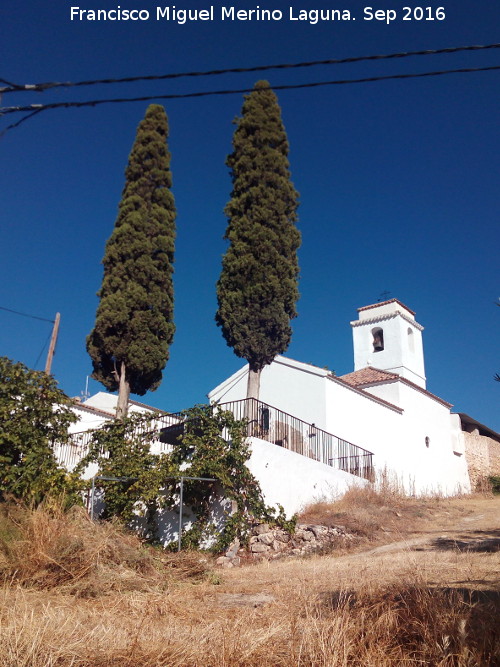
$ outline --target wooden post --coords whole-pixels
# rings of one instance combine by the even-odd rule
[[[48,352],[47,357],[45,368],[45,373],[50,376],[51,370],[52,360],[54,355],[58,334],[60,319],[60,313],[56,313],[51,339]]]

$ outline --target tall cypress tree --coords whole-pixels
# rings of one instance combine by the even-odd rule
[[[127,413],[130,392],[141,395],[159,386],[174,333],[173,314],[173,285],[172,281],[175,231],[175,205],[171,189],[170,154],[167,147],[168,123],[164,107],[150,104],[143,120],[139,125],[125,173],[126,180],[113,233],[107,243],[103,261],[104,274],[94,328],[87,338],[87,349],[93,361],[93,377],[98,380],[110,391],[118,390],[117,417],[124,417]]]
[[[261,369],[288,348],[291,337],[290,320],[297,315],[295,304],[298,298],[298,270],[297,251],[300,245],[300,234],[295,225],[297,218],[298,194],[290,179],[288,156],[289,146],[277,98],[267,81],[259,81],[244,101],[241,117],[235,121],[237,126],[233,139],[233,151],[227,158],[233,186],[230,200],[225,209],[228,224],[225,236],[230,244],[223,259],[222,270],[217,286],[218,309],[216,319],[226,341],[236,354],[249,362],[248,397],[258,397]]]

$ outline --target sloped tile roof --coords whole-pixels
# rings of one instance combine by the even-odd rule
[[[466,431],[465,426],[473,427],[478,429],[480,435],[486,436],[500,442],[500,434],[481,423],[476,420],[468,415],[464,413],[456,413],[459,415],[462,425],[462,429]]]
[[[439,397],[420,386],[398,374],[370,367],[367,367],[339,377],[339,379],[356,388],[361,389],[368,386],[390,382],[397,380],[428,396],[445,406],[451,408],[452,404]]]
[[[367,367],[342,376],[338,377],[352,386],[357,387],[368,385],[374,383],[379,383],[397,380],[401,377],[397,374],[381,370],[371,367]]]

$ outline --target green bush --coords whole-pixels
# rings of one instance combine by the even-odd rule
[[[495,494],[500,494],[500,476],[491,476],[487,479],[491,485],[492,492]]]
[[[56,461],[53,449],[55,443],[63,444],[68,441],[68,426],[78,419],[71,409],[71,400],[58,388],[55,379],[42,372],[31,370],[21,363],[16,363],[5,357],[0,357],[0,500],[4,500],[7,495],[37,506],[47,495],[67,494],[72,492],[72,478]]]
[[[243,542],[249,537],[251,527],[257,522],[275,523],[292,532],[295,525],[294,520],[287,521],[282,507],[277,510],[265,505],[260,486],[247,467],[250,451],[246,436],[246,423],[235,419],[231,412],[221,410],[216,406],[199,405],[181,413],[182,431],[171,453],[158,455],[151,454],[151,443],[155,438],[154,415],[133,415],[107,424],[93,432],[88,453],[74,471],[79,475],[91,463],[97,463],[100,477],[117,478],[116,480],[98,480],[97,484],[104,491],[105,505],[101,518],[106,519],[114,517],[126,524],[131,524],[139,511],[144,519],[143,538],[154,540],[158,510],[167,507],[176,507],[178,503],[179,481],[181,477],[205,479],[185,479],[183,500],[197,518],[192,527],[182,535],[182,548],[196,548],[217,536],[213,549],[216,553],[228,546],[236,536]],[[221,496],[232,501],[232,512],[227,516],[222,532],[212,524],[212,511],[214,499]]]

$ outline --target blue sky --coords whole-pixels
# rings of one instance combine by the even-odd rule
[[[500,432],[500,386],[492,377],[500,370],[499,337],[500,326],[498,257],[499,245],[499,71],[430,78],[282,91],[278,93],[291,148],[290,158],[293,181],[300,194],[301,268],[299,312],[287,356],[347,374],[353,367],[350,321],[357,318],[356,308],[376,302],[384,290],[414,310],[423,327],[428,389]],[[427,2],[431,15],[442,5],[447,17],[441,21],[402,21],[404,3],[389,1],[372,7],[397,10],[398,18],[391,23],[363,20],[365,3],[349,0],[344,4],[261,2],[260,8],[283,10],[281,22],[220,21],[221,3],[214,5],[215,21],[179,23],[155,20],[155,3],[121,1],[120,8],[149,9],[152,19],[144,22],[70,21],[70,1],[3,0],[0,12],[2,35],[0,46],[1,77],[13,82],[70,81],[288,63],[499,42],[500,4],[489,0]],[[101,259],[115,220],[128,155],[147,102],[46,111],[0,137],[1,227],[0,306],[51,319],[59,310],[62,325],[52,372],[69,395],[80,395],[91,368],[84,341],[93,324],[102,272]],[[224,159],[231,149],[232,121],[241,111],[242,95],[167,101],[175,198],[178,211],[175,278],[177,332],[160,389],[140,399],[169,411],[203,402],[208,391],[241,366],[214,323],[215,287],[225,246],[223,209],[232,188]],[[277,85],[500,64],[499,49],[486,51],[213,77],[3,95],[2,106],[250,87],[261,77]],[[0,310],[0,353],[33,366],[44,347],[52,325]],[[288,8],[314,8],[350,9],[354,21],[311,23],[289,20]],[[176,8],[204,9],[210,4],[176,2]],[[119,4],[104,1],[84,9],[113,9]],[[0,117],[0,131],[22,116]],[[91,393],[103,389],[96,381],[90,381]],[[253,9],[258,5],[239,2],[237,8]],[[46,347],[36,367],[43,369]]]

